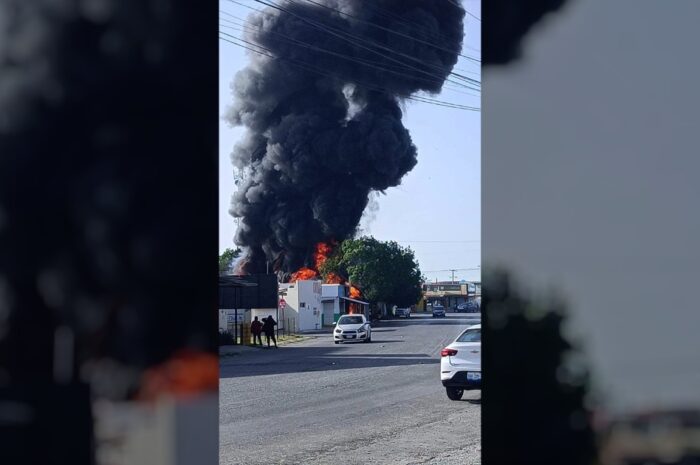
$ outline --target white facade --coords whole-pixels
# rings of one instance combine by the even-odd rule
[[[271,315],[274,320],[278,322],[278,326],[275,328],[280,330],[283,328],[283,324],[278,320],[281,320],[281,315],[282,314],[278,315],[278,309],[274,308],[255,308],[246,313],[246,323],[249,328],[255,316],[257,316],[259,321],[262,323],[262,319],[267,317]]]
[[[237,311],[232,309],[219,309],[219,331],[233,331],[234,325],[237,323],[239,327],[243,324],[245,311],[244,309],[238,309]]]
[[[323,284],[322,287],[323,325],[326,326],[333,325],[344,311],[345,307],[344,302],[340,299],[345,296],[346,290],[345,285],[339,284]]]
[[[283,291],[283,297],[286,302],[284,310],[280,312],[280,320],[284,320],[284,324],[289,324],[289,328],[296,331],[304,331],[321,329],[322,325],[322,285],[320,280],[301,280],[289,285]]]

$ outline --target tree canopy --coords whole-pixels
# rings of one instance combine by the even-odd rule
[[[384,242],[371,237],[364,237],[344,241],[324,263],[319,271],[325,280],[331,274],[336,274],[348,279],[352,284],[360,289],[364,298],[372,302],[381,302],[402,307],[413,305],[419,301],[422,294],[421,289],[421,273],[413,251],[409,248],[402,247],[397,243],[392,241]]]
[[[240,256],[241,250],[237,248],[235,249],[227,248],[224,252],[219,255],[219,272],[222,273],[229,271],[231,268],[235,259]]]

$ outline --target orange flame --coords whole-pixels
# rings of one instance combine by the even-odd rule
[[[331,254],[335,246],[336,245],[334,241],[331,241],[327,243],[322,242],[317,244],[316,249],[316,253],[314,254],[316,270],[319,270]]]
[[[319,279],[320,275],[319,270],[325,263],[328,258],[333,252],[338,243],[332,240],[327,242],[321,242],[316,245],[314,256],[314,268],[305,267],[298,270],[291,275],[291,282],[295,282],[299,280],[306,280]],[[326,277],[325,284],[343,284],[348,285],[349,289],[348,293],[350,298],[359,299],[363,296],[360,289],[348,283],[346,279],[335,273],[329,273]],[[361,308],[359,304],[348,301],[347,310],[347,314],[356,314],[361,313]]]
[[[345,280],[339,275],[334,273],[329,273],[326,278],[325,283],[328,284],[344,284]]]
[[[306,267],[300,269],[291,275],[291,282],[295,282],[299,280],[309,280],[314,279],[318,277],[318,273],[314,270]]]
[[[187,397],[204,392],[218,392],[219,370],[218,357],[210,353],[198,351],[185,350],[178,353],[165,362],[146,371],[143,376],[141,386],[137,394],[136,399],[144,401],[153,401],[165,394],[177,397]]]
[[[317,244],[314,254],[314,268],[304,267],[292,273],[290,281],[295,282],[299,280],[306,280],[319,279],[320,275],[319,270],[331,254],[337,244],[334,240],[327,242],[321,242]],[[334,280],[337,280],[337,282],[329,280],[325,281],[328,283],[335,283],[339,284],[345,281],[339,277],[335,278],[336,275],[332,274]]]

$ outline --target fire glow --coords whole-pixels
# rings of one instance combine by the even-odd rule
[[[141,401],[152,402],[163,396],[182,398],[209,392],[218,392],[219,369],[217,356],[207,352],[191,350],[182,350],[163,363],[147,370],[144,374],[140,388],[135,398]]]
[[[321,242],[316,245],[314,255],[314,268],[304,267],[292,273],[290,281],[321,279],[319,271],[328,258],[333,252],[335,248],[338,244],[333,240],[328,242]],[[353,285],[349,284],[347,280],[341,276],[335,273],[329,273],[324,280],[324,284],[343,284],[349,287],[349,297],[353,299],[360,299],[362,294],[359,288]],[[359,304],[348,302],[347,314],[362,313],[359,309]]]
[[[334,247],[337,245],[334,241],[330,241],[327,243],[321,242],[316,245],[314,255],[314,268],[303,267],[291,274],[291,281],[318,279],[320,277],[319,270],[326,261],[333,251]],[[330,283],[331,279],[326,280],[326,283],[335,284],[340,284],[344,281],[340,277],[332,273],[329,277],[334,281]]]

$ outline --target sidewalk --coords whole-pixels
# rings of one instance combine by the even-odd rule
[[[299,334],[302,335],[317,335],[332,334],[333,328],[335,327],[331,326],[330,326],[316,330],[310,330],[300,331]]]
[[[219,347],[219,357],[239,355],[251,352],[260,350],[259,346],[257,347],[245,345],[225,345]]]
[[[219,357],[225,357],[248,354],[252,352],[257,352],[263,350],[267,350],[267,345],[265,341],[263,341],[263,346],[255,345],[225,345],[219,347]],[[301,342],[309,339],[310,335],[302,334],[294,335],[283,336],[281,335],[277,342],[278,347]]]

